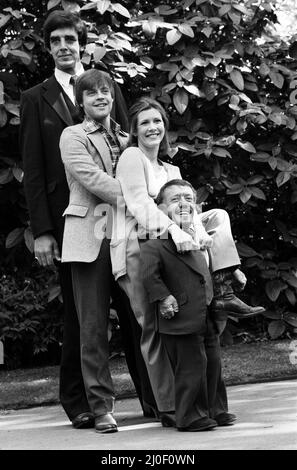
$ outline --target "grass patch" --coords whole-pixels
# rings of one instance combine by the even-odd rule
[[[297,376],[297,364],[290,363],[291,340],[282,340],[280,341],[271,341],[247,344],[243,343],[232,346],[226,346],[222,348],[223,374],[227,385],[231,385],[287,378]],[[11,370],[11,371],[0,370],[0,409],[16,409],[42,405],[59,403],[59,366],[50,366],[40,368]],[[109,360],[117,398],[135,394],[134,386],[127,370],[125,358],[117,356]]]

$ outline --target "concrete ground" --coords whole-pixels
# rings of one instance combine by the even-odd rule
[[[22,410],[14,410],[0,411],[0,450],[7,450],[95,450],[99,451],[128,450],[202,450],[297,450],[297,379],[274,382],[234,386],[228,387],[229,407],[230,411],[239,417],[234,426],[216,428],[211,431],[182,433],[172,428],[162,428],[159,422],[143,418],[138,400],[134,399],[118,400],[116,404],[115,416],[119,427],[119,433],[103,434],[95,433],[93,429],[85,430],[75,430],[71,426],[60,406],[41,407]]]

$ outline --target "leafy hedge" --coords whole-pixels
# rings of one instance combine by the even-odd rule
[[[128,104],[146,92],[162,102],[170,115],[172,143],[178,150],[172,161],[179,165],[185,178],[190,180],[197,189],[198,200],[208,207],[221,207],[227,209],[231,217],[233,232],[249,280],[245,300],[267,306],[266,318],[255,321],[261,331],[273,338],[297,333],[297,237],[296,214],[297,190],[296,178],[297,138],[297,83],[296,60],[288,55],[289,41],[282,40],[274,31],[276,1],[260,0],[175,0],[134,2],[129,0],[113,1],[109,0],[89,1],[56,0],[42,1],[2,0],[0,12],[0,178],[0,231],[3,240],[0,250],[1,264],[18,272],[30,267],[33,260],[24,253],[23,237],[28,247],[33,247],[22,187],[22,172],[18,144],[19,104],[20,92],[48,77],[51,73],[53,64],[43,45],[41,28],[47,11],[57,7],[79,12],[89,26],[89,41],[82,58],[85,68],[98,64],[105,64],[122,87]]]

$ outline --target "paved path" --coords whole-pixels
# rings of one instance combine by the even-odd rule
[[[297,379],[284,381],[228,387],[229,405],[230,411],[238,416],[238,421],[234,426],[217,428],[211,431],[195,433],[181,433],[171,428],[162,428],[159,422],[143,418],[141,412],[138,400],[134,399],[121,400],[117,401],[115,414],[119,427],[119,433],[104,435],[96,433],[92,430],[75,430],[69,424],[60,406],[42,407],[23,410],[0,411],[0,450],[44,450],[48,449],[67,450],[136,450],[210,450],[293,450],[297,450]]]

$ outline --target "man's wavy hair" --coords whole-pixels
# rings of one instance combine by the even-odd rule
[[[103,86],[107,86],[110,90],[112,98],[114,98],[114,87],[112,79],[108,73],[100,70],[94,69],[89,69],[82,74],[78,77],[75,86],[75,95],[76,101],[79,106],[83,106],[83,92],[86,90],[95,90]]]
[[[151,109],[156,109],[160,114],[162,118],[164,125],[165,131],[164,136],[160,145],[159,153],[159,157],[166,156],[170,148],[168,137],[168,133],[169,123],[168,118],[164,109],[162,105],[157,101],[148,97],[141,97],[130,107],[129,112],[129,118],[130,126],[128,146],[137,146],[138,142],[137,129],[138,117],[141,112]]]
[[[68,28],[73,28],[76,32],[78,36],[78,41],[81,47],[85,47],[87,43],[87,30],[85,22],[76,14],[63,11],[64,10],[55,10],[49,14],[44,24],[43,31],[44,40],[46,48],[50,50],[50,36],[53,31],[57,29]]]
[[[196,192],[194,188],[191,183],[186,180],[180,179],[174,179],[167,182],[161,187],[159,192],[154,202],[158,205],[162,204],[164,200],[164,195],[167,188],[169,188],[173,186],[188,187],[192,190],[194,198],[194,202],[196,202]]]

